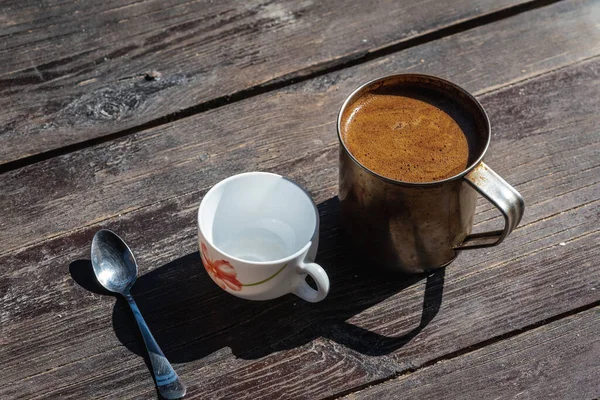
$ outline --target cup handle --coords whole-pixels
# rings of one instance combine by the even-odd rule
[[[462,250],[496,246],[502,242],[513,230],[519,223],[523,215],[525,206],[522,196],[510,185],[490,168],[482,162],[467,174],[464,178],[470,185],[500,210],[504,217],[505,223],[504,229],[467,235],[461,244],[453,248],[456,250]]]
[[[318,302],[324,299],[328,294],[330,285],[328,276],[322,267],[315,263],[303,263],[297,267],[297,272],[301,275],[303,275],[292,292],[299,297],[309,302]],[[315,290],[307,284],[305,275],[310,275],[316,283],[318,290]]]

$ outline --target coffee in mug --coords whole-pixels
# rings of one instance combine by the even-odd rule
[[[349,152],[364,166],[381,175],[394,180],[410,182],[426,182],[442,180],[458,174],[468,166],[469,152],[467,137],[457,122],[449,113],[448,107],[442,104],[439,94],[429,91],[411,91],[401,87],[391,87],[365,93],[343,112],[340,133]]]

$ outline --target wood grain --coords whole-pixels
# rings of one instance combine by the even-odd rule
[[[263,303],[245,302],[223,293],[210,282],[198,260],[194,219],[199,193],[195,191],[156,203],[0,257],[0,276],[3,304],[1,318],[4,384],[0,391],[0,397],[43,398],[146,398],[154,396],[153,382],[136,354],[142,354],[134,323],[124,304],[100,295],[85,274],[90,264],[76,259],[86,259],[93,231],[103,226],[119,231],[135,250],[143,274],[133,292],[157,339],[190,387],[190,398],[223,398],[260,399],[286,398],[315,399],[329,397],[415,369],[431,361],[581,307],[600,301],[599,247],[598,152],[600,137],[596,122],[596,95],[600,82],[600,57],[480,96],[495,123],[495,136],[487,161],[523,193],[529,205],[522,224],[501,247],[464,253],[444,272],[427,277],[399,278],[380,276],[352,255],[339,233],[336,199],[321,188],[335,187],[337,158],[335,148],[281,165],[317,195],[322,222],[319,261],[331,275],[332,292],[324,302],[312,305],[290,297]],[[481,205],[483,219],[476,228],[483,229],[497,220]],[[564,92],[579,101],[566,101]]]
[[[469,0],[454,1],[451,8],[437,2],[412,0],[399,3],[383,0],[372,2],[337,1],[283,1],[263,0],[243,1],[174,0],[82,2],[78,1],[44,2],[30,1],[4,2],[0,14],[0,109],[0,164],[49,150],[133,128],[215,99],[226,100],[228,96],[270,83],[306,75],[318,70],[340,64],[390,45],[396,45],[434,31],[506,9],[525,2],[525,0],[482,0],[475,8]]]
[[[600,340],[598,336],[600,329],[600,308],[597,307],[551,323],[450,360],[440,362],[432,366],[347,396],[346,400],[374,399],[385,400],[397,399],[399,395],[404,399],[430,399],[439,398],[484,399],[490,398],[499,399],[517,398],[530,399],[592,399],[600,397]]]
[[[414,48],[377,60],[214,110],[170,124],[59,157],[0,175],[0,254],[26,246],[148,206],[156,202],[190,193],[200,194],[218,181],[236,173],[252,170],[268,170],[291,176],[309,189],[320,202],[336,194],[337,140],[334,121],[338,110],[346,95],[360,84],[374,77],[396,72],[409,71],[430,73],[449,78],[475,93],[490,91],[502,85],[522,80],[600,53],[600,28],[590,16],[600,11],[600,2],[567,1]],[[549,38],[542,47],[539,42],[540,37]],[[510,125],[512,116],[500,122]],[[529,117],[519,124],[533,123]],[[519,130],[518,125],[511,125],[510,130]],[[512,45],[517,40],[523,43],[519,46]],[[513,151],[503,152],[509,158]]]

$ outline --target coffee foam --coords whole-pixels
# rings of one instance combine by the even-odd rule
[[[388,92],[379,93],[367,93],[360,97],[343,112],[341,123],[341,131],[342,139],[348,150],[362,165],[376,173],[391,179],[408,182],[427,182],[443,180],[462,172],[467,166],[469,159],[469,146],[465,134],[457,122],[447,113],[424,99]]]

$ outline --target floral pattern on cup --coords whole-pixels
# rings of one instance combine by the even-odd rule
[[[206,246],[203,242],[201,245],[201,259],[206,270],[216,284],[224,290],[228,288],[234,291],[241,291],[243,285],[237,278],[237,273],[234,267],[226,260],[211,260],[208,255],[208,251]]]
[[[234,291],[241,291],[243,286],[256,286],[264,283],[274,278],[285,269],[287,263],[282,266],[279,270],[269,277],[257,282],[246,284],[242,284],[237,278],[237,273],[234,267],[229,263],[231,262],[222,259],[220,260],[211,260],[208,255],[208,251],[207,246],[203,243],[201,243],[201,257],[204,267],[215,283],[223,289],[229,288]]]

